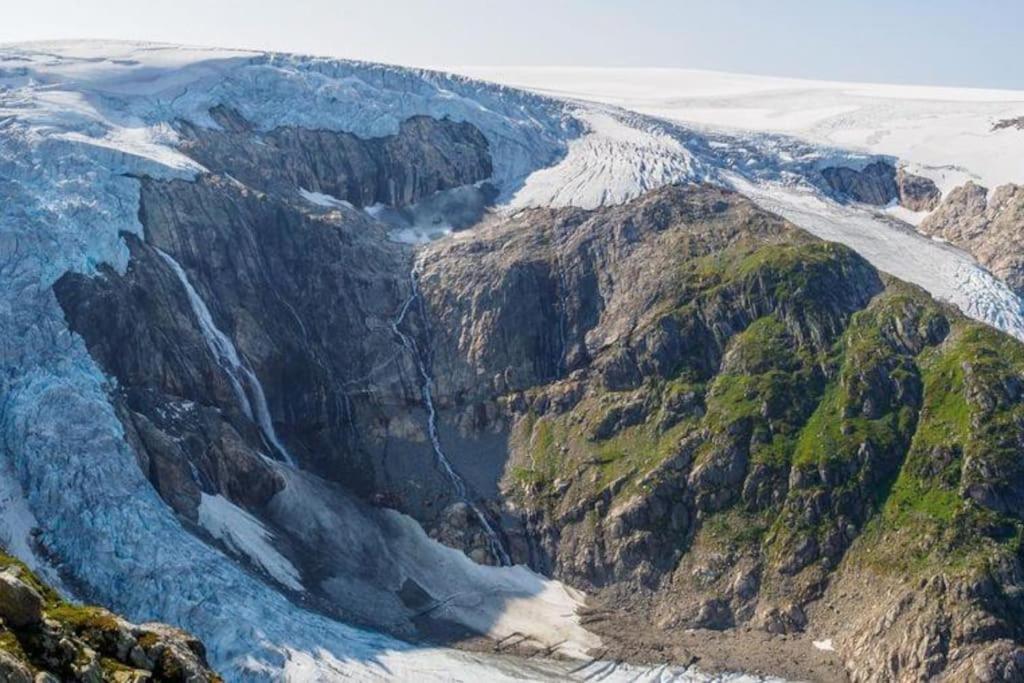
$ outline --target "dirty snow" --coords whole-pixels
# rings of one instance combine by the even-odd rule
[[[319,192],[311,191],[300,187],[300,195],[305,199],[315,205],[326,208],[346,208],[353,209],[354,207],[350,202]]]

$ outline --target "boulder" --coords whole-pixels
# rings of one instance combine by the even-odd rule
[[[11,568],[0,573],[0,619],[9,626],[16,628],[21,628],[36,625],[42,621],[44,601],[40,594],[20,578],[18,570]]]

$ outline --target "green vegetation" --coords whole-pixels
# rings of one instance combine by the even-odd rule
[[[1024,531],[1021,521],[985,508],[963,494],[966,459],[987,463],[985,485],[998,491],[1019,486],[1022,456],[1016,446],[1024,420],[1024,405],[1002,393],[1004,387],[1024,374],[1024,351],[1016,342],[980,324],[963,322],[956,328],[947,343],[922,355],[920,362],[924,385],[924,399],[917,428],[903,467],[892,488],[882,514],[872,522],[864,538],[868,561],[877,566],[904,571],[932,571],[938,566],[966,571],[999,553],[1015,553]]]
[[[655,304],[649,326],[668,316],[687,334],[682,363],[664,378],[647,372],[639,389],[615,392],[602,389],[598,377],[588,382],[584,397],[566,414],[529,415],[520,422],[514,440],[521,455],[512,476],[531,487],[528,497],[547,506],[577,505],[609,490],[613,497],[641,492],[640,483],[689,475],[702,465],[728,467],[733,458],[745,457],[746,476],[758,474],[751,493],[720,474],[703,483],[682,485],[689,495],[714,494],[697,535],[705,544],[758,554],[777,567],[793,557],[796,548],[810,537],[821,550],[808,561],[840,560],[855,537],[851,558],[881,569],[935,571],[938,567],[965,569],[1022,546],[1024,524],[964,494],[968,484],[992,498],[1021,495],[1024,479],[1024,345],[981,324],[970,323],[914,286],[894,281],[852,316],[843,313],[834,293],[872,286],[860,258],[842,246],[814,242],[760,246],[742,242],[714,254],[682,262],[671,301]],[[683,449],[692,447],[693,463],[680,475],[661,466]],[[592,509],[586,523],[600,523]],[[643,328],[631,338],[644,339]]]
[[[151,632],[144,633],[132,643],[132,631],[117,617],[105,609],[68,603],[17,559],[0,552],[0,570],[17,566],[19,579],[33,588],[44,597],[43,613],[48,624],[46,628],[31,625],[21,629],[0,626],[0,650],[12,655],[33,673],[47,672],[63,680],[79,675],[72,670],[75,666],[84,671],[98,664],[102,680],[126,682],[149,680],[184,680],[185,668],[193,666],[171,648],[163,648],[158,675],[135,668],[119,660],[136,644],[148,651],[159,643],[161,636]],[[208,674],[207,679],[215,683],[222,679]]]

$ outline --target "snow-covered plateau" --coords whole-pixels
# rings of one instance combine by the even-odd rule
[[[823,86],[801,88],[789,81],[683,76],[559,71],[470,73],[575,99],[568,101],[442,73],[328,59],[146,44],[63,42],[0,46],[0,497],[0,542],[71,592],[116,608],[135,620],[159,619],[193,631],[208,644],[212,663],[231,680],[511,680],[562,679],[701,681],[701,673],[681,668],[639,669],[607,662],[522,659],[419,646],[348,625],[301,606],[299,577],[259,520],[222,498],[205,496],[199,522],[216,547],[186,528],[159,497],[137,465],[109,398],[110,381],[91,358],[82,339],[71,333],[51,287],[66,271],[94,274],[101,263],[125,271],[129,255],[121,233],[139,234],[139,177],[191,179],[205,169],[178,151],[175,119],[215,128],[209,110],[226,102],[261,130],[289,124],[371,137],[395,133],[403,120],[418,114],[469,122],[489,141],[500,211],[536,206],[597,206],[622,202],[668,182],[707,181],[731,186],[822,238],[847,243],[881,269],[920,285],[972,315],[1024,339],[1024,316],[1019,298],[963,252],[923,237],[882,211],[834,202],[809,180],[813,172],[827,165],[862,166],[879,153],[905,160],[937,180],[975,177],[989,183],[1023,180],[1024,134],[981,135],[981,121],[1024,112],[1024,94]],[[441,569],[428,580],[466,586],[484,605],[452,603],[454,618],[496,637],[529,630],[542,642],[568,642],[563,654],[578,658],[599,643],[572,613],[583,596],[522,567],[484,568],[428,538],[411,519],[393,513],[388,549],[404,571],[425,555]],[[304,474],[280,463],[289,486],[281,504],[302,505]],[[297,187],[295,194],[317,208],[348,208],[347,202]],[[935,129],[915,125],[942,110]],[[46,559],[34,553],[34,537],[48,550]]]

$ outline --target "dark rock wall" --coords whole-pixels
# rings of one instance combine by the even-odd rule
[[[869,164],[860,170],[844,167],[828,167],[821,171],[826,187],[840,199],[854,201],[883,207],[894,201],[913,211],[930,211],[936,207],[941,198],[941,194],[934,182],[927,178],[909,173],[902,167],[898,169],[891,163],[881,160]]]
[[[289,127],[283,127],[264,132],[255,130],[233,110],[221,107],[210,112],[221,130],[200,127],[181,121],[177,127],[183,139],[181,149],[213,173],[230,175],[252,188],[285,196],[298,193],[299,189],[324,193],[361,207],[377,204],[399,207],[414,203],[437,192],[485,180],[493,174],[487,139],[471,124],[420,116],[404,121],[396,135],[366,140],[347,133]]]
[[[440,514],[451,495],[449,484],[429,455],[418,370],[395,336],[391,323],[410,294],[411,249],[387,239],[386,228],[357,209],[325,210],[300,198],[298,186],[363,203],[385,201],[400,204],[482,179],[491,173],[486,142],[476,129],[446,121],[417,119],[406,122],[398,136],[366,141],[344,134],[280,129],[263,135],[226,109],[214,113],[223,130],[214,131],[181,124],[188,137],[184,150],[217,171],[191,182],[142,179],[140,210],[146,241],[127,236],[132,258],[124,276],[106,268],[97,278],[68,273],[54,288],[73,330],[80,334],[104,370],[117,379],[119,407],[141,464],[164,497],[182,514],[193,518],[200,490],[222,494],[253,510],[266,502],[281,486],[262,456],[279,457],[236,397],[230,377],[210,350],[181,283],[159,251],[176,259],[207,306],[215,324],[234,344],[242,361],[260,379],[276,434],[302,466],[367,497],[378,498],[427,520]],[[413,332],[422,326],[412,315]]]

